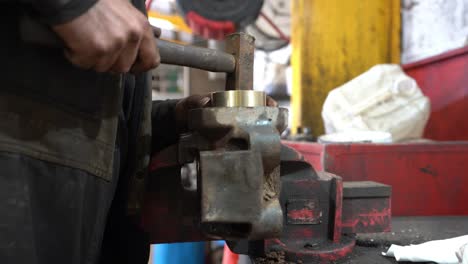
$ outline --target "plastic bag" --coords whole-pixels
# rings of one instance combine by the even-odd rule
[[[384,131],[391,133],[394,141],[416,138],[421,138],[430,113],[430,103],[428,98],[423,95],[416,82],[404,73],[399,65],[389,64],[376,65],[376,66],[345,84],[331,91],[325,101],[322,111],[322,117],[324,122],[326,133],[346,132],[351,130]]]

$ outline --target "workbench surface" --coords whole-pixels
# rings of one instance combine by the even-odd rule
[[[392,217],[392,232],[380,234],[362,234],[357,236],[357,244],[352,254],[345,259],[336,263],[363,264],[379,264],[402,263],[411,263],[409,262],[396,262],[394,258],[383,257],[380,253],[386,251],[391,244],[405,245],[422,243],[432,240],[445,239],[464,235],[468,235],[468,216],[455,216],[449,217],[445,216],[435,217]]]

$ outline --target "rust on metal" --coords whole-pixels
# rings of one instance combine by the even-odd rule
[[[161,59],[161,63],[175,65],[185,66],[215,72],[225,72],[230,73],[235,71],[236,67],[236,60],[234,56],[228,53],[218,50],[193,46],[188,45],[184,45],[162,40],[158,40],[157,43]]]
[[[255,39],[253,36],[243,33],[234,33],[226,37],[226,52],[232,54],[236,58],[235,71],[227,75],[226,90],[253,90],[253,73],[254,53],[255,47],[254,45]]]
[[[264,106],[264,96],[252,97],[253,69],[254,38],[241,32],[227,37],[226,52],[216,54],[205,49],[194,50],[193,63],[190,58],[177,58],[176,54],[191,54],[180,50],[171,55],[182,64],[205,69],[228,71],[226,90],[235,90],[218,94],[221,98],[214,99],[214,107],[194,109],[189,112],[188,126],[190,133],[181,136],[177,148],[169,149],[155,158],[156,164],[152,164],[153,174],[150,178],[150,187],[144,212],[143,227],[151,234],[152,242],[169,242],[224,238],[233,252],[258,256],[267,256],[279,251],[284,260],[298,262],[331,262],[348,256],[355,244],[354,236],[342,235],[358,232],[388,231],[390,226],[390,187],[370,182],[343,184],[341,177],[325,172],[318,172],[295,151],[282,145],[279,135],[287,126],[287,109]],[[180,167],[174,164],[185,164],[196,162],[197,189],[190,191],[181,185]],[[164,54],[170,54],[162,48]]]
[[[226,238],[238,238],[259,239],[278,235],[282,227],[283,213],[279,202],[280,184],[280,132],[286,128],[287,110],[269,107],[212,107],[214,108],[195,109],[190,112],[189,127],[193,134],[179,143],[181,147],[179,152],[184,161],[199,160],[199,171],[201,206],[201,226],[208,235]],[[190,153],[199,153],[190,158]]]
[[[274,239],[263,240],[263,244],[258,244],[228,241],[228,245],[234,252],[242,254],[249,254],[253,249],[258,256],[267,256],[274,251],[284,252],[284,258],[288,261],[310,263],[329,263],[346,257],[352,250],[355,244],[355,240],[352,235],[342,235],[358,232],[381,232],[389,230],[390,202],[391,191],[388,186],[372,182],[355,182],[347,184],[343,184],[341,177],[325,172],[318,172],[295,151],[283,146],[281,153],[281,186],[280,203],[286,218],[281,235]]]
[[[321,220],[322,212],[320,208],[319,203],[317,199],[291,199],[287,201],[285,208],[286,207],[287,222],[290,224],[319,224]]]

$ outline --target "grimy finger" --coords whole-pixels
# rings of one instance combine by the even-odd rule
[[[107,54],[99,59],[98,60],[96,64],[93,68],[98,72],[116,72],[120,73],[123,71],[114,71],[112,67],[116,62],[119,58],[121,53],[122,53],[122,49]]]
[[[64,50],[65,57],[74,65],[83,69],[90,69],[94,67],[96,63],[96,58],[94,58],[90,56],[84,56],[66,49],[67,50]]]
[[[267,106],[272,107],[277,107],[278,105],[278,104],[274,99],[269,96],[267,96],[266,100]]]
[[[152,32],[153,30],[154,37],[159,38],[160,38],[162,32],[160,28],[152,26],[151,26],[152,28]]]
[[[197,108],[202,108],[206,106],[207,106],[211,99],[208,95],[193,95],[184,99],[185,100],[184,107],[188,110],[194,109]]]
[[[131,72],[135,73],[139,73],[147,71],[158,66],[160,62],[159,51],[156,44],[156,41],[153,35],[151,28],[147,28],[149,29],[145,32],[145,35],[142,40],[139,48],[137,58],[131,70]]]
[[[110,71],[124,73],[129,72],[131,68],[135,61],[138,54],[138,47],[140,46],[141,40],[142,39],[135,39],[130,41],[127,45],[122,51],[117,59],[113,64]]]

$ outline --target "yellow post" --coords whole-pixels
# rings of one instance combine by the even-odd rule
[[[310,127],[314,136],[323,134],[323,122],[321,116],[321,109],[328,92],[360,74],[376,64],[383,63],[400,63],[400,0],[292,0],[292,48],[293,85],[291,103],[293,113],[291,126],[294,132],[297,127]]]

